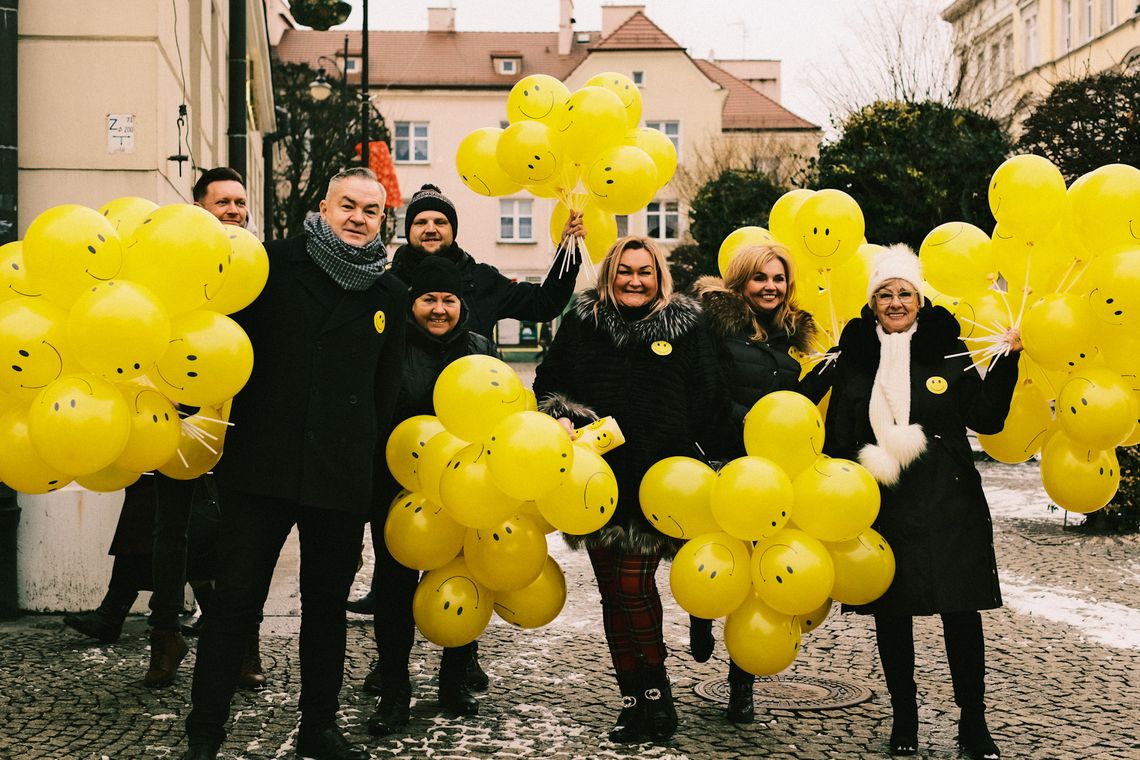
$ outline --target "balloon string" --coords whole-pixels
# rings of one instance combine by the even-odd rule
[[[1066,285],[1064,289],[1058,292],[1064,293],[1068,292],[1079,280],[1083,275],[1091,262],[1087,261],[1081,261],[1078,259],[1074,259],[1073,264],[1075,265],[1080,261],[1081,265],[1079,271],[1075,274],[1070,282]]]
[[[1077,257],[1073,257],[1070,261],[1068,267],[1060,279],[1057,284],[1057,293],[1063,293],[1068,289],[1060,287],[1065,284],[1074,267],[1078,264],[1079,260]]]
[[[833,296],[831,281],[831,268],[823,268],[822,271],[824,278],[824,284],[828,299],[828,306],[832,331],[832,345],[837,344],[840,336]]]

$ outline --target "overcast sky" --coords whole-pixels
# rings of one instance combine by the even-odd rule
[[[831,122],[823,80],[841,83],[853,67],[873,66],[868,49],[875,44],[867,18],[878,14],[893,15],[904,5],[919,9],[928,28],[950,27],[937,16],[939,11],[950,4],[950,0],[704,0],[644,0],[648,17],[697,57],[781,59],[782,65],[783,105],[804,118],[825,127]],[[453,0],[458,30],[555,31],[558,25],[558,0]],[[448,0],[369,0],[370,30],[412,30],[427,29],[427,8],[448,6]],[[576,0],[573,6],[577,29],[601,30],[601,0]],[[355,9],[343,28],[361,28],[361,0],[350,0]],[[603,4],[640,4],[635,2],[607,2]]]

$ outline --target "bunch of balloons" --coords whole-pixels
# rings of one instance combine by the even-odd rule
[[[746,455],[727,463],[718,473],[702,461],[676,456],[655,463],[642,479],[639,494],[644,514],[661,532],[686,541],[671,564],[670,581],[675,600],[690,614],[705,618],[725,617],[725,643],[734,662],[755,675],[771,675],[788,667],[798,653],[802,634],[813,630],[826,618],[833,600],[850,604],[866,604],[884,594],[894,577],[894,555],[884,538],[871,528],[880,508],[880,491],[872,476],[857,462],[820,456],[824,435],[821,413],[809,399],[791,391],[779,391],[761,398],[746,415],[744,433]]]
[[[563,572],[547,552],[546,534],[556,530],[580,535],[598,530],[613,516],[618,486],[609,465],[586,443],[575,445],[557,420],[537,411],[534,396],[509,366],[495,357],[472,355],[453,361],[438,377],[433,393],[435,415],[419,415],[401,422],[390,435],[385,452],[389,470],[404,489],[388,512],[384,535],[391,554],[402,565],[425,572],[415,593],[413,609],[417,625],[426,638],[442,646],[456,647],[475,640],[487,625],[493,610],[509,623],[524,628],[539,628],[554,619],[565,605],[566,587]]]
[[[615,214],[631,214],[645,207],[672,177],[677,165],[676,149],[670,139],[658,130],[638,126],[642,111],[641,95],[636,83],[618,72],[604,72],[589,79],[584,86],[572,93],[556,78],[541,74],[526,76],[513,87],[507,98],[507,129],[481,128],[469,133],[459,145],[456,158],[457,171],[466,186],[483,196],[505,196],[525,189],[538,197],[559,199],[550,223],[551,239],[558,244],[564,224],[571,211],[583,212],[586,235],[584,245],[592,261],[599,262],[618,235]]]
[[[1046,158],[1018,154],[997,167],[988,188],[989,205],[997,223],[992,235],[964,222],[949,222],[931,230],[919,250],[931,289],[942,292],[933,299],[953,312],[980,365],[1002,350],[1001,335],[1011,326],[1021,327],[1024,349],[1017,389],[1002,433],[978,436],[981,445],[994,458],[1007,463],[1024,462],[1040,452],[1042,482],[1051,499],[1069,512],[1088,513],[1104,507],[1116,492],[1121,477],[1114,448],[1140,444],[1140,221],[1140,169],[1124,164],[1105,165],[1078,178],[1067,189],[1061,171]]]
[[[160,206],[139,197],[115,198],[98,211],[78,205],[59,205],[39,214],[22,240],[0,247],[0,480],[19,491],[44,494],[74,481],[91,490],[118,490],[155,468],[175,478],[193,478],[209,470],[220,458],[228,402],[246,383],[252,369],[252,349],[246,333],[227,316],[252,302],[266,282],[269,261],[259,241],[244,229],[223,225],[206,210],[187,204]],[[201,408],[196,415],[181,420],[177,404]]]

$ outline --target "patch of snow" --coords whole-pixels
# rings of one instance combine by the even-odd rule
[[[1015,575],[1003,574],[1001,588],[1005,604],[1018,613],[1035,616],[1076,628],[1082,637],[1098,644],[1121,649],[1140,649],[1140,610],[1116,603],[1104,602],[1091,602],[1081,598],[1077,592],[1038,585]]]

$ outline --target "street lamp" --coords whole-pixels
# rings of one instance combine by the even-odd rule
[[[332,87],[327,78],[325,69],[322,65],[318,70],[316,79],[309,84],[309,91],[310,95],[314,101],[322,102],[332,95]]]

